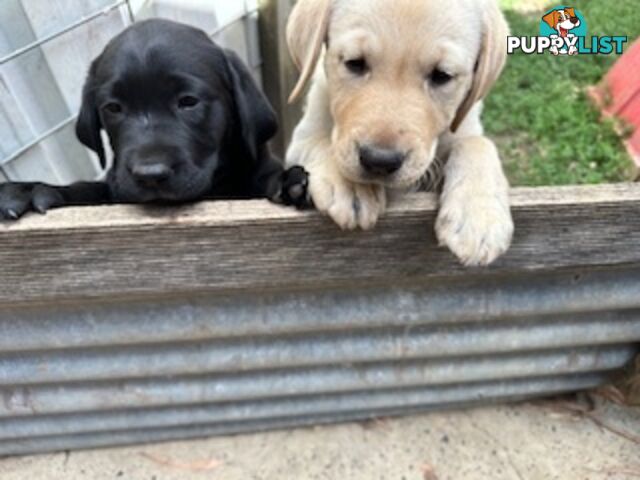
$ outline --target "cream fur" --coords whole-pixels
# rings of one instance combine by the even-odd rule
[[[318,210],[328,215],[343,229],[373,228],[386,207],[387,197],[416,187],[428,172],[432,173],[442,163],[441,172],[444,176],[436,233],[441,243],[447,246],[467,265],[487,265],[508,249],[514,231],[509,207],[508,186],[495,145],[484,135],[480,119],[481,103],[502,70],[506,57],[507,25],[494,0],[451,0],[444,9],[438,0],[299,0],[290,19],[287,35],[292,55],[305,75],[296,89],[298,93],[314,69],[303,119],[297,127],[287,154],[287,163],[304,165],[310,173],[310,192]],[[409,153],[402,168],[387,178],[373,178],[361,169],[357,146],[364,144],[380,145]],[[345,65],[345,61],[365,58],[368,70],[364,75],[354,75]],[[448,84],[438,85],[428,79],[435,68],[455,77]]]

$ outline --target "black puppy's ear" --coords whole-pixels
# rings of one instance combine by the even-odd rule
[[[98,154],[102,168],[106,168],[106,160],[104,148],[101,136],[101,132],[102,126],[95,97],[94,88],[94,78],[95,62],[91,68],[83,89],[83,94],[81,108],[76,124],[76,135],[80,142]]]
[[[239,119],[242,136],[248,150],[255,160],[260,147],[269,141],[277,133],[278,123],[276,115],[265,95],[260,91],[249,70],[237,54],[230,50],[225,50],[225,54],[230,77],[233,96]]]

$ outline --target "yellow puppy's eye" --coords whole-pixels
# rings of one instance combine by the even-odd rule
[[[348,71],[353,74],[358,76],[362,76],[369,72],[369,66],[365,58],[358,58],[356,59],[348,60],[344,62],[344,64]]]
[[[450,74],[440,69],[436,68],[432,72],[429,77],[431,83],[435,86],[442,86],[447,84],[452,81],[454,77]]]

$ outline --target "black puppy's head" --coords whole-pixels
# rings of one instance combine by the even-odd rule
[[[236,55],[217,46],[200,30],[170,21],[155,19],[135,24],[113,39],[92,65],[84,88],[82,105],[76,128],[78,140],[97,153],[104,168],[106,161],[100,130],[106,130],[115,156],[114,163],[107,179],[115,198],[127,202],[185,201],[199,198],[210,192],[215,174],[240,155],[255,161],[258,149],[275,134],[277,127],[275,113],[255,84],[248,70]]]

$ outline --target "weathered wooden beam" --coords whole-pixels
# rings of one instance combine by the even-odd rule
[[[590,187],[517,189],[511,194],[517,234],[510,252],[490,268],[469,269],[461,266],[447,249],[438,247],[433,230],[438,200],[431,194],[415,194],[392,206],[375,231],[345,233],[315,212],[301,213],[260,201],[203,203],[179,208],[127,206],[72,208],[53,211],[45,216],[31,215],[17,223],[0,223],[0,305],[95,298],[114,299],[135,296],[157,296],[269,289],[316,288],[346,284],[353,287],[394,282],[414,283],[432,278],[499,275],[537,271],[625,266],[640,263],[640,185],[625,184]]]

